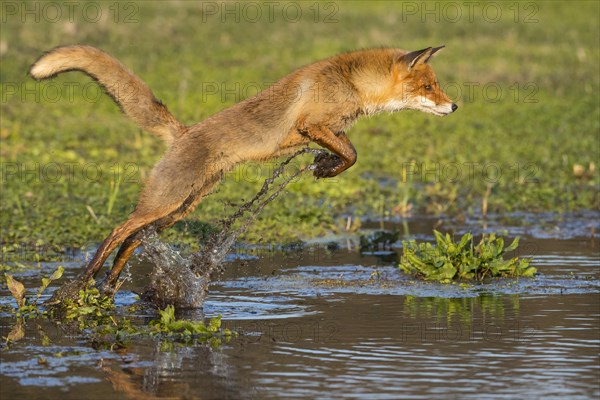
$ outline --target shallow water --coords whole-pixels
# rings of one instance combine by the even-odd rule
[[[520,256],[530,256],[541,275],[537,279],[504,280],[468,287],[415,282],[397,270],[398,244],[360,255],[353,240],[338,237],[339,248],[321,240],[308,249],[281,251],[240,249],[232,256],[221,280],[211,285],[204,311],[207,317],[223,314],[223,324],[242,335],[215,349],[204,344],[176,347],[169,351],[161,350],[161,343],[151,339],[137,340],[124,351],[95,351],[86,338],[47,321],[28,321],[25,338],[1,351],[0,384],[1,398],[71,399],[222,398],[373,398],[377,399],[418,398],[600,398],[600,263],[598,230],[598,215],[566,218],[554,223],[526,223],[526,217],[513,226],[490,222],[488,228],[473,220],[452,227],[458,231],[506,230],[508,235],[523,235]],[[121,290],[116,301],[122,306],[135,302],[133,291],[142,291],[152,266],[141,264],[131,269],[134,279]],[[404,225],[385,225],[420,238],[427,238],[439,220],[415,219]],[[39,285],[39,269],[14,275],[30,288]],[[5,337],[16,322],[7,312],[0,315],[0,333]],[[65,276],[72,277],[79,271],[79,263],[68,263]],[[4,286],[0,292],[0,305],[12,302]],[[56,267],[50,264],[41,266],[46,275]],[[140,312],[139,322],[148,317],[148,312]],[[198,312],[189,312],[187,318],[198,317]]]

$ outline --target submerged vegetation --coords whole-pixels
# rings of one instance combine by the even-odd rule
[[[78,299],[70,299],[56,306],[46,307],[37,304],[39,300],[48,287],[49,283],[61,277],[64,270],[61,265],[49,278],[42,278],[42,283],[33,298],[27,297],[24,285],[9,274],[5,274],[7,285],[17,304],[13,311],[16,317],[16,322],[12,331],[4,339],[4,346],[23,338],[26,321],[32,318],[47,318],[61,324],[67,324],[76,327],[80,333],[97,345],[110,348],[126,346],[133,338],[143,336],[156,338],[162,341],[162,349],[169,350],[175,343],[188,344],[207,341],[214,346],[219,345],[223,337],[227,340],[237,333],[221,328],[221,316],[211,318],[207,323],[176,318],[175,307],[170,305],[162,310],[158,310],[160,317],[145,324],[134,324],[130,318],[119,316],[112,298],[103,295],[94,287],[80,290]]]
[[[504,239],[493,234],[484,235],[476,245],[472,233],[464,234],[456,243],[449,234],[444,235],[438,231],[434,231],[435,239],[435,246],[428,242],[418,244],[415,240],[403,241],[403,253],[399,267],[408,274],[413,274],[426,280],[433,280],[447,283],[453,280],[470,280],[481,281],[489,277],[532,277],[537,271],[535,267],[530,266],[530,259],[514,257],[505,260],[504,255],[517,249],[520,238],[516,238],[509,246],[504,247]]]

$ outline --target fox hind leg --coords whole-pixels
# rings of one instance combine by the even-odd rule
[[[109,292],[115,285],[120,273],[135,250],[141,243],[141,238],[143,230],[142,230],[128,237],[121,245],[113,262],[113,266],[103,281],[101,287],[105,293]]]
[[[194,210],[203,198],[220,180],[220,174],[214,174],[206,183],[202,189],[189,195],[187,199],[176,209],[170,213],[152,222],[149,226],[153,226],[157,233],[169,228],[177,222],[185,217]],[[142,228],[126,238],[118,252],[113,263],[113,266],[101,285],[102,290],[106,293],[112,293],[116,292],[116,284],[122,270],[137,247],[141,244],[142,234]]]
[[[115,228],[103,242],[96,252],[93,258],[87,266],[82,276],[82,278],[86,281],[96,276],[99,271],[108,257],[124,240],[144,227],[150,224],[157,219],[156,216],[148,215],[140,217],[134,212],[126,222]]]
[[[144,232],[143,229],[128,237],[121,246],[114,260],[111,270],[109,271],[101,284],[102,291],[107,294],[114,294],[117,289],[117,282],[120,275],[127,262],[136,249],[141,245]],[[178,221],[183,218],[183,214],[175,212],[151,224],[158,233],[168,228]]]
[[[113,230],[110,235],[106,238],[96,252],[93,258],[87,266],[84,272],[77,278],[72,281],[65,284],[55,291],[50,299],[45,303],[51,305],[61,303],[68,299],[77,299],[81,290],[89,287],[90,280],[98,273],[107,258],[118,245],[134,233],[153,222],[152,215],[141,216],[134,212],[128,220]]]

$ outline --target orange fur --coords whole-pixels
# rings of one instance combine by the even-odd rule
[[[445,116],[458,108],[440,89],[428,60],[441,48],[430,48],[410,53],[397,49],[387,48],[364,50],[341,54],[300,68],[282,79],[266,90],[191,126],[182,125],[153,94],[147,85],[109,54],[89,46],[68,46],[56,48],[45,54],[31,67],[30,74],[36,79],[45,79],[66,71],[77,70],[84,72],[99,82],[127,115],[145,129],[164,139],[169,144],[165,154],[152,170],[135,209],[127,221],[113,230],[98,250],[82,276],[86,280],[96,275],[110,254],[121,244],[112,269],[105,281],[104,290],[114,287],[122,268],[140,242],[139,232],[150,225],[161,231],[184,217],[218,184],[222,175],[240,162],[265,160],[285,154],[312,141],[330,150],[332,154],[316,158],[318,165],[314,173],[319,178],[336,176],[354,164],[358,154],[344,131],[361,116],[407,109],[414,109]]]

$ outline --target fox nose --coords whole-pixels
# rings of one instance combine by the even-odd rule
[[[452,111],[453,112],[457,110],[458,109],[458,105],[454,103],[453,103],[451,107]]]

